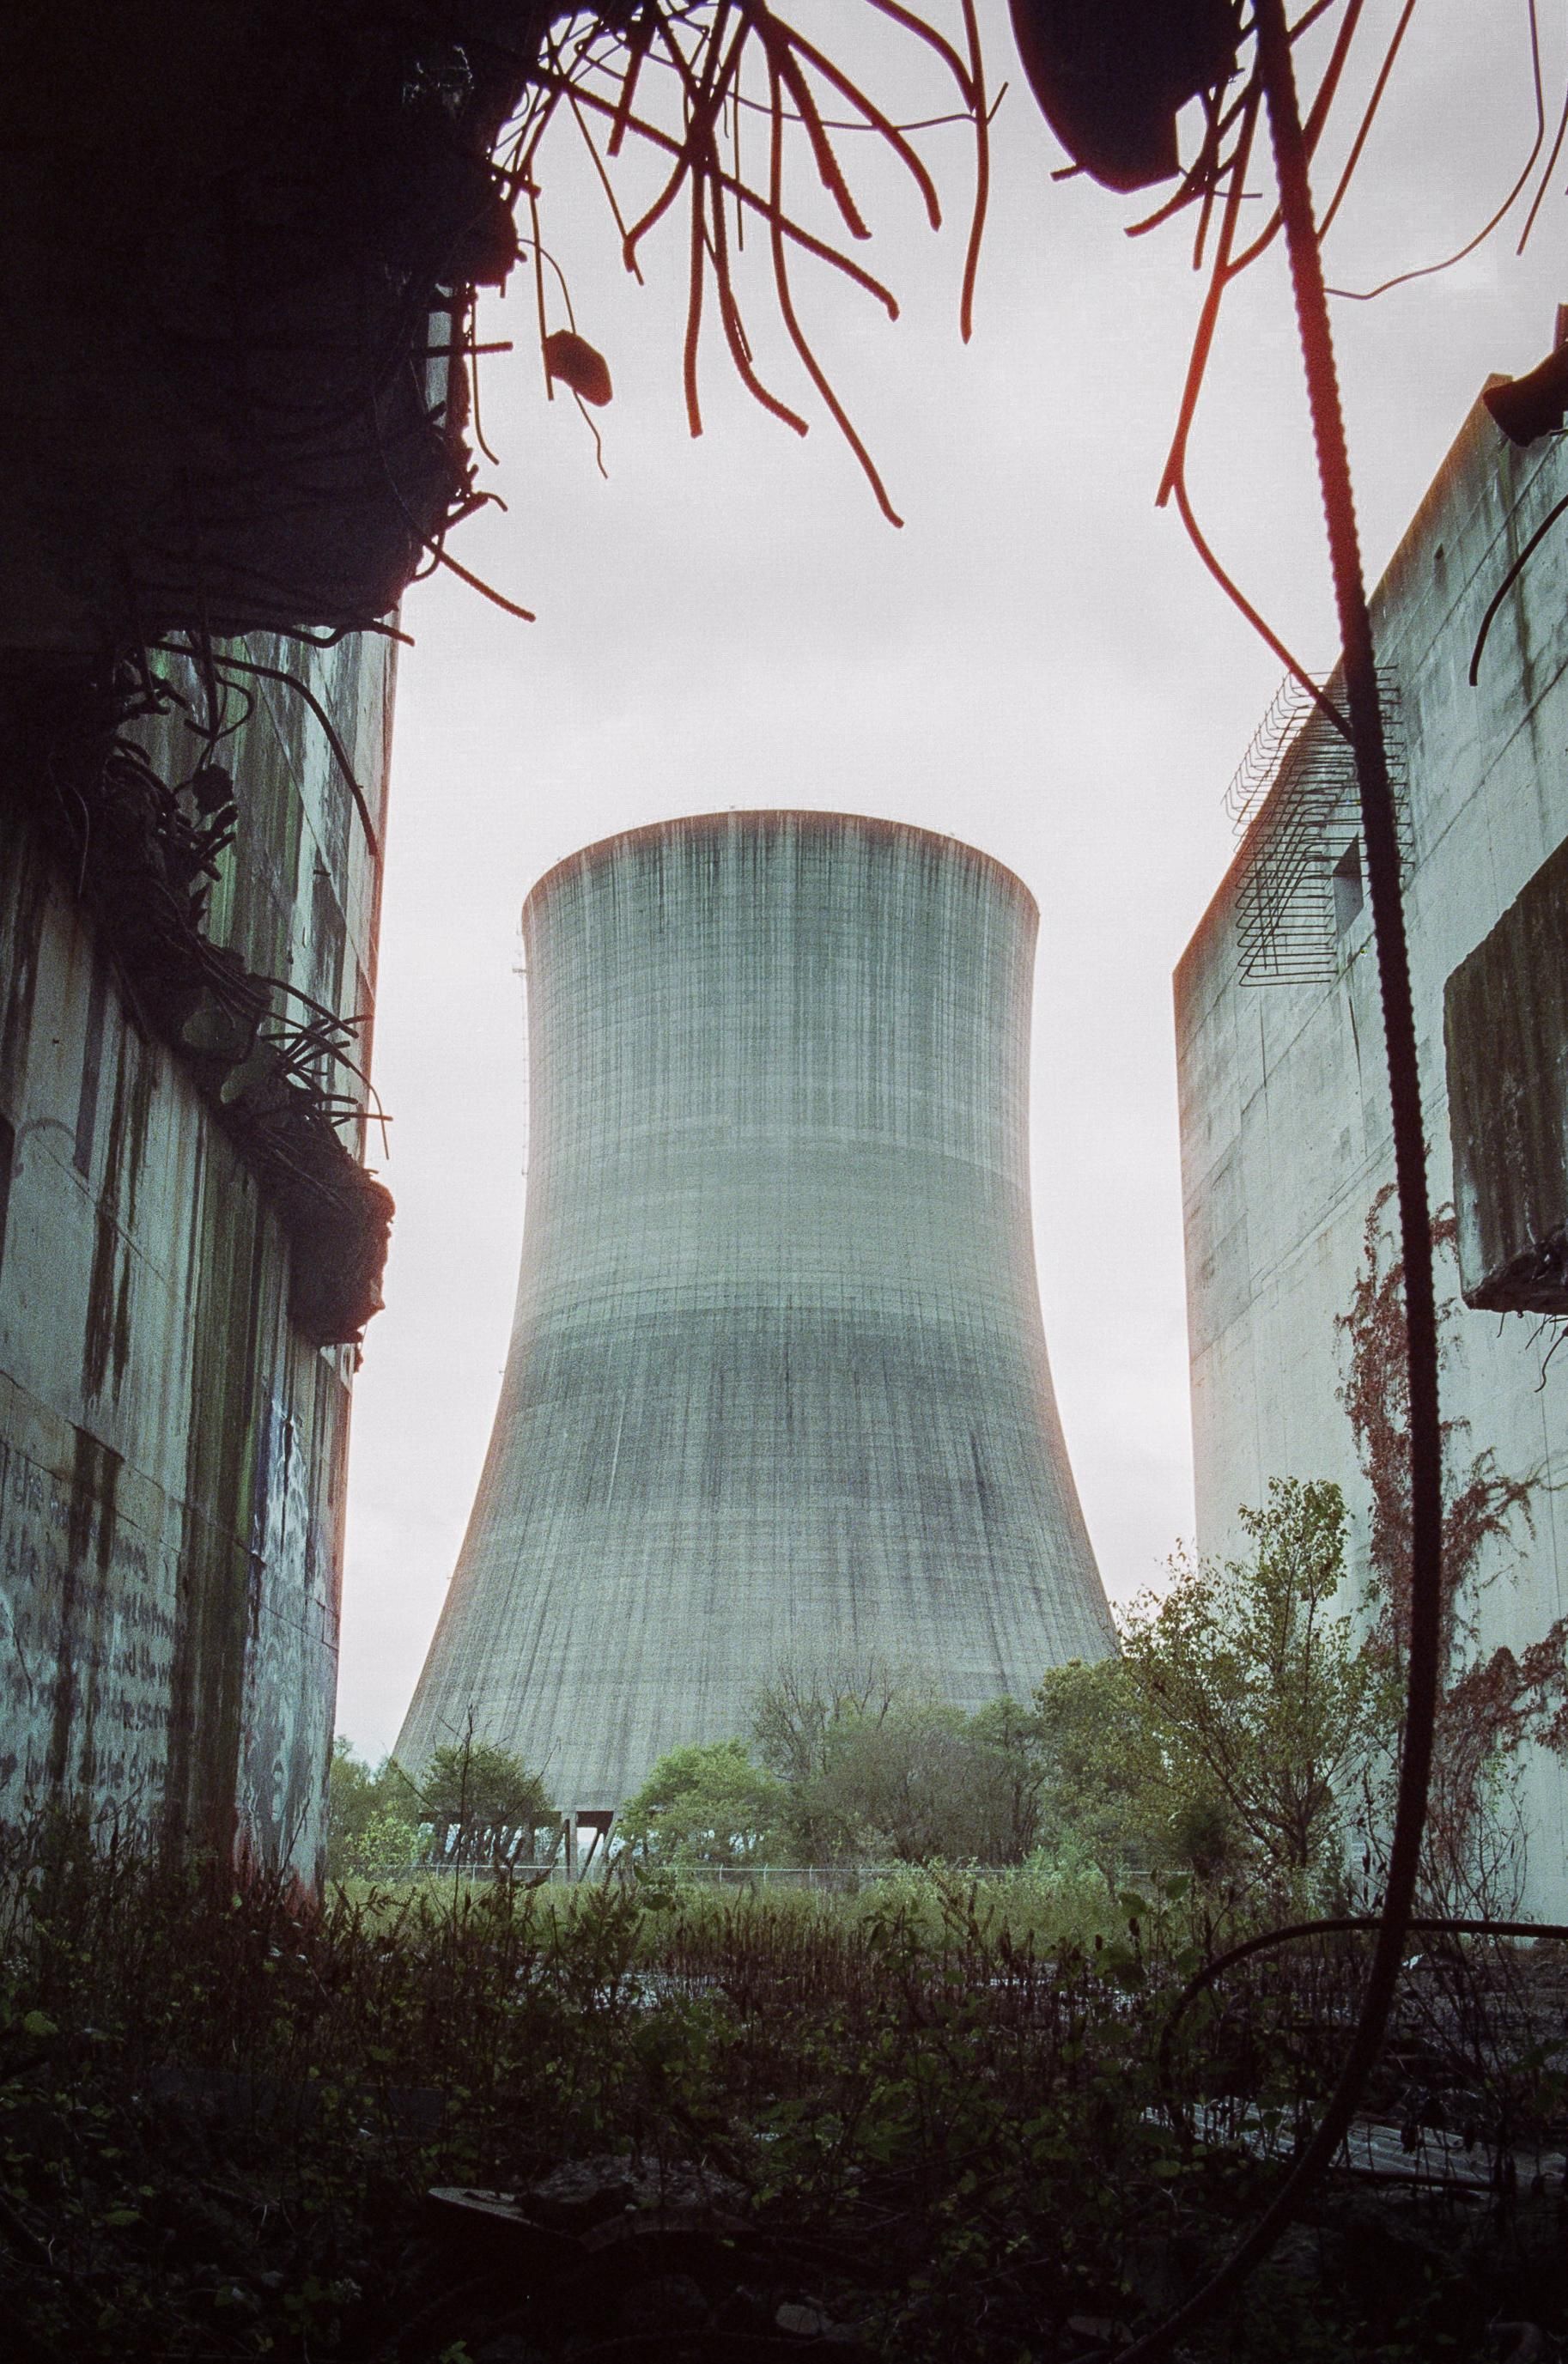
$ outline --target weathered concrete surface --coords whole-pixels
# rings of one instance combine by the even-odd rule
[[[70,892],[10,797],[0,797],[0,1154],[7,1168],[0,1243],[0,1817],[62,1791],[210,1845],[314,1868],[334,1696],[345,1450],[352,1349],[312,1349],[287,1321],[288,1250],[280,1227],[174,1055],[139,1034]],[[294,982],[333,1008],[368,1009],[373,985],[379,871],[318,734],[272,685],[261,685],[256,715],[228,752],[239,788],[242,831],[215,895],[211,929],[258,970]],[[384,783],[392,672],[384,642],[312,653],[312,675],[367,782]]]
[[[928,1669],[963,1705],[1031,1689],[1046,1665],[1114,1645],[1057,1418],[1040,1321],[1029,1216],[1026,1096],[1035,906],[1018,880],[981,853],[911,828],[826,814],[772,811],[674,821],[588,848],[541,880],[524,908],[529,1002],[530,1161],[518,1309],[495,1428],[466,1542],[398,1749],[412,1766],[467,1726],[517,1748],[568,1807],[615,1806],[667,1747],[745,1732],[754,1690],[776,1670],[880,1655]]]
[[[1335,1478],[1363,1509],[1365,1497],[1336,1388],[1343,1370],[1334,1318],[1349,1307],[1369,1205],[1392,1176],[1386,1081],[1368,909],[1347,911],[1330,981],[1256,988],[1239,986],[1236,928],[1249,852],[1244,845],[1183,958],[1175,976],[1198,1538],[1206,1551],[1231,1545],[1238,1505],[1258,1501],[1270,1474]],[[1473,1181],[1451,1138],[1451,1090],[1485,1101],[1485,1065],[1520,1026],[1533,1037],[1561,997],[1561,951],[1529,980],[1536,1019],[1521,1004],[1474,1010],[1457,1078],[1444,1052],[1444,986],[1568,836],[1568,528],[1541,543],[1491,630],[1475,688],[1466,679],[1480,621],[1510,562],[1568,487],[1568,454],[1558,440],[1516,451],[1476,407],[1380,584],[1373,606],[1378,660],[1396,678],[1407,748],[1411,847],[1407,909],[1433,1203],[1457,1202],[1470,1277],[1481,1218]],[[1471,1449],[1493,1445],[1504,1470],[1542,1473],[1533,1535],[1498,1561],[1518,1578],[1483,1589],[1476,1602],[1485,1644],[1522,1648],[1568,1609],[1564,1428],[1568,1358],[1559,1357],[1544,1385],[1530,1323],[1464,1308],[1451,1261],[1445,1280],[1456,1309],[1443,1382],[1446,1414],[1470,1422]],[[1530,1901],[1559,1919],[1568,1911],[1568,1801],[1560,1767],[1540,1757],[1529,1779]]]

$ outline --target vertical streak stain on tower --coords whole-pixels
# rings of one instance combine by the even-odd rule
[[[766,811],[684,819],[614,838],[570,857],[536,885],[523,910],[529,990],[530,1165],[517,1310],[495,1427],[467,1536],[398,1750],[411,1767],[468,1727],[517,1749],[570,1807],[615,1805],[667,1747],[745,1732],[752,1692],[779,1667],[870,1656],[918,1665],[964,1706],[1030,1689],[1047,1665],[1116,1646],[1057,1417],[1039,1306],[1029,1211],[1027,1110],[1030,988],[1038,912],[1022,882],[982,853],[911,827],[823,812]]]

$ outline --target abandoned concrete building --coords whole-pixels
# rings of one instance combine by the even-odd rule
[[[396,1755],[412,1768],[472,1728],[539,1767],[559,1802],[603,1823],[666,1749],[747,1730],[756,1689],[781,1671],[840,1670],[873,1658],[930,1675],[962,1707],[1030,1692],[1047,1665],[1106,1655],[1115,1640],[1057,1416],[1040,1308],[1029,1210],[1027,1055],[1038,910],[1019,879],[976,849],[906,825],[787,809],[676,820],[587,847],[540,879],[524,907],[528,1009],[529,1166],[517,1310],[496,1422],[470,1527]]]
[[[361,816],[328,743],[298,700],[264,677],[221,776],[173,718],[126,742],[148,749],[146,771],[123,751],[95,813],[115,868],[101,911],[85,908],[47,837],[6,808],[0,827],[0,1615],[6,1620],[0,1814],[55,1793],[221,1840],[234,1823],[262,1858],[311,1860],[335,1687],[339,1545],[353,1340],[373,1310],[385,1212],[374,1184],[296,1126],[324,1093],[363,1106],[358,1076],[369,1042],[314,1025],[314,1009],[362,1017],[372,1005],[393,646],[380,640],[302,653],[255,636],[224,653],[308,670],[357,778],[378,784]],[[170,993],[171,947],[146,940],[140,898],[172,904],[177,831],[205,793],[235,798],[235,842],[218,855],[201,937],[190,930],[188,976]],[[159,808],[150,784],[195,773],[195,791]]]
[[[150,30],[128,14],[70,0],[6,20],[0,111],[0,249],[13,340],[0,451],[0,1818],[61,1796],[144,1832],[314,1872],[334,1697],[344,1451],[356,1344],[377,1305],[391,1202],[365,1166],[368,1059],[397,601],[473,498],[465,365],[476,284],[500,282],[517,251],[507,194],[491,159],[550,13],[536,6],[308,7],[285,0],[167,0]]]
[[[1502,1471],[1540,1479],[1530,1514],[1472,1601],[1484,1647],[1522,1653],[1568,1611],[1568,1358],[1547,1365],[1568,1300],[1568,528],[1549,523],[1568,494],[1568,460],[1561,436],[1515,445],[1478,401],[1377,588],[1373,617],[1398,794],[1433,1205],[1456,1210],[1457,1249],[1439,1269],[1450,1307],[1442,1391],[1458,1466],[1490,1447]],[[1352,774],[1342,742],[1286,690],[1271,711],[1231,790],[1240,840],[1235,860],[1177,968],[1175,985],[1198,1544],[1207,1553],[1233,1546],[1238,1506],[1260,1501],[1271,1475],[1337,1478],[1359,1518],[1358,1597],[1366,1573],[1366,1491],[1339,1389],[1346,1364],[1336,1320],[1350,1309],[1370,1210],[1393,1177],[1386,1077]],[[1534,1749],[1525,1779],[1529,1904],[1559,1920],[1568,1909],[1568,1786],[1558,1760]]]

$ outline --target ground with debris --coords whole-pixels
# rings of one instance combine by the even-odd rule
[[[821,2352],[907,2364],[1055,2364],[1113,2352],[1199,2283],[1262,2205],[1340,2050],[1362,1958],[1351,1940],[1233,1982],[1187,2016],[1161,2080],[1157,2039],[1193,1957],[1192,1932],[1128,1899],[1120,1929],[1084,1943],[1006,1926],[960,1878],[880,1903],[521,1891],[504,1883],[458,1895],[303,1905],[265,1886],[219,1890],[61,1841],[5,1866],[0,2034],[0,2301],[14,2352],[28,2357],[350,2359],[350,2364],[688,2364]],[[1568,2329],[1562,1966],[1547,1949],[1470,1949],[1414,1969],[1359,2148],[1227,2314],[1182,2351],[1195,2359],[1551,2358]]]

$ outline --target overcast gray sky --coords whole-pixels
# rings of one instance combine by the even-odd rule
[[[445,574],[411,593],[398,694],[376,1045],[376,1080],[395,1120],[384,1173],[399,1204],[385,1293],[355,1393],[339,1726],[373,1756],[391,1746],[451,1572],[486,1444],[508,1336],[523,1212],[527,1092],[517,914],[530,882],[573,848],[629,825],[727,806],[820,806],[895,818],[971,840],[1017,870],[1041,905],[1033,1060],[1034,1206],[1047,1334],[1070,1449],[1104,1578],[1114,1600],[1148,1584],[1193,1518],[1170,973],[1231,851],[1220,799],[1280,672],[1207,580],[1171,512],[1153,508],[1200,291],[1180,227],[1129,241],[1140,203],[1049,175],[1062,162],[1014,69],[1002,0],[983,6],[993,84],[1013,77],[995,125],[995,188],[972,344],[955,322],[972,158],[962,128],[923,136],[949,214],[939,237],[866,139],[841,145],[862,177],[875,236],[863,256],[905,303],[898,324],[822,270],[799,273],[801,311],[907,523],[895,532],[754,302],[758,343],[777,387],[813,418],[803,443],[743,396],[715,332],[704,338],[704,438],[688,438],[681,388],[684,236],[668,224],[645,251],[646,287],[625,277],[602,198],[564,131],[545,159],[545,240],[567,272],[580,330],[607,355],[617,393],[601,420],[608,482],[574,405],[543,398],[527,271],[481,322],[518,349],[486,364],[483,420],[503,463],[488,479],[508,502],[459,530],[453,552],[539,614],[517,624]],[[1529,367],[1551,343],[1564,209],[1553,196],[1521,262],[1505,233],[1457,269],[1336,315],[1369,568],[1380,572],[1487,373]],[[1523,0],[1422,0],[1386,111],[1329,252],[1331,278],[1362,286],[1461,245],[1507,190],[1534,131]],[[1334,652],[1326,567],[1284,262],[1272,257],[1232,293],[1191,473],[1205,527],[1255,599],[1310,663]],[[914,116],[946,102],[884,24],[867,55],[878,93]],[[1395,22],[1396,0],[1369,0],[1369,51]],[[807,0],[797,18],[842,24],[845,0]]]

